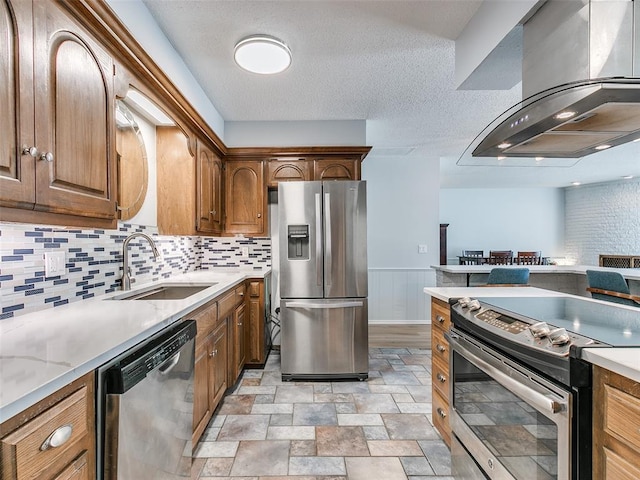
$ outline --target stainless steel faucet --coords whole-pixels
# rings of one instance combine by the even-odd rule
[[[122,282],[122,290],[130,290],[131,286],[131,271],[129,266],[128,251],[128,246],[131,240],[137,237],[141,237],[147,240],[151,246],[155,261],[158,257],[159,253],[155,243],[152,238],[145,234],[141,233],[133,233],[126,238],[123,244],[123,275],[121,280]]]

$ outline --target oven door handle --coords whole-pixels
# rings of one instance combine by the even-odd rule
[[[513,393],[543,412],[551,414],[556,414],[562,411],[566,406],[566,404],[553,399],[528,387],[493,365],[471,352],[460,343],[457,336],[451,335],[450,342],[454,344],[454,348],[458,351],[472,363],[479,367]]]

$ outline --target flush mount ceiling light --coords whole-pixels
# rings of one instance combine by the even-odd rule
[[[274,74],[279,73],[287,69],[291,62],[291,52],[288,46],[283,42],[277,38],[266,35],[252,35],[241,40],[236,44],[234,52],[234,58],[237,64],[243,69],[253,73],[264,74]]]

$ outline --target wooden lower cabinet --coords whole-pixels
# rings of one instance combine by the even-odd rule
[[[244,367],[246,355],[245,342],[245,316],[246,306],[244,302],[235,309],[233,317],[233,329],[234,333],[233,340],[233,359],[232,372],[233,384],[237,380]]]
[[[95,478],[96,435],[95,430],[95,380],[93,372],[91,372],[0,425],[0,477],[4,480],[19,480],[28,479],[49,480],[90,479]],[[48,446],[48,440],[54,432],[62,433],[68,432],[68,439],[56,447]]]
[[[600,480],[640,480],[640,383],[594,365],[593,375],[593,478]]]
[[[268,350],[268,344],[267,337],[269,333],[267,330],[265,320],[265,282],[262,278],[248,281],[248,293],[247,297],[248,319],[247,326],[245,331],[246,337],[246,353],[245,366],[254,367],[259,367],[264,366],[267,358]]]
[[[449,394],[449,345],[443,334],[451,327],[449,304],[436,298],[432,297],[431,305],[432,319],[431,324],[432,344],[432,392],[433,396],[432,409],[432,416],[434,425],[441,435],[446,444],[450,447],[451,431],[449,424],[449,407],[450,403]]]

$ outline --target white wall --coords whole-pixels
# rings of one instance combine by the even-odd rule
[[[564,190],[555,188],[523,189],[441,189],[440,194],[440,223],[449,223],[447,240],[448,248],[448,264],[455,264],[462,250],[484,250],[486,256],[492,250],[504,250],[523,251],[540,250],[544,256],[557,257],[565,257],[564,244]]]
[[[598,265],[600,254],[640,255],[640,179],[612,182],[565,188],[566,218],[566,246],[567,256],[573,258],[578,264],[591,265]]]

